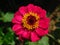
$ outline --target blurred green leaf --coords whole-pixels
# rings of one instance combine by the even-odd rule
[[[13,17],[13,13],[11,13],[7,12],[4,16],[3,14],[3,21],[6,22],[11,22],[11,21]]]
[[[4,36],[3,31],[2,33],[2,28],[0,28],[0,45],[4,44],[3,43],[2,37]]]
[[[0,16],[1,18],[4,14],[4,12],[0,11]]]
[[[37,42],[29,42],[29,45],[49,45],[49,41],[48,43],[49,40],[47,36],[43,36],[45,37],[41,37],[43,38]]]
[[[2,37],[0,35],[0,45],[4,44],[3,43]]]
[[[10,42],[10,45],[15,45],[15,42],[13,40],[11,44]]]
[[[49,45],[49,38],[46,36],[42,37],[42,38],[38,43],[41,45]]]
[[[2,28],[0,28],[0,37],[3,37],[4,35],[3,30],[2,32]]]
[[[38,45],[37,42],[29,42],[29,45]]]
[[[4,43],[2,44],[9,45],[15,45],[14,38],[15,37],[13,32],[12,31],[11,27],[6,28],[9,30],[4,36],[3,39]]]
[[[12,31],[11,27],[6,28],[9,30],[9,33],[10,31],[13,36],[14,34],[14,32]]]
[[[12,32],[8,32],[4,37],[4,41],[7,43],[11,43],[14,39],[12,34],[10,33]]]
[[[0,29],[0,45],[15,45],[15,44],[14,38],[15,36],[11,28],[12,27],[8,27],[7,29],[8,31],[5,35],[3,32],[2,26]]]
[[[2,45],[3,44],[3,40],[1,38],[0,40],[0,45]]]

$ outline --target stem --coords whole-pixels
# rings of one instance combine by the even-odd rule
[[[47,34],[47,36],[54,40],[56,43],[60,44],[58,41],[58,40],[55,39],[51,34]]]
[[[58,29],[60,29],[60,27],[55,27]]]

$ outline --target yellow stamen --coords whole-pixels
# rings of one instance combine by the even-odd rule
[[[23,18],[22,20],[23,26],[29,30],[33,30],[33,29],[38,27],[39,19],[39,15],[38,17],[37,13],[29,12],[30,13],[26,13]],[[29,25],[27,22],[27,17],[29,16],[34,16],[36,18],[36,22],[32,25]]]

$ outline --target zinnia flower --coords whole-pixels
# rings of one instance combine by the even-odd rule
[[[38,6],[32,5],[34,4],[28,4],[30,5],[20,7],[18,11],[14,14],[14,18],[12,19],[12,23],[14,23],[13,27],[12,28],[16,35],[18,35],[18,36],[20,40],[25,39],[27,39],[33,42],[35,42],[41,39],[41,37],[47,34],[48,34],[48,30],[49,24],[50,19],[46,17],[46,11],[40,7]]]

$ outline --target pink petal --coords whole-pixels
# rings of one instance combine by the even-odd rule
[[[20,30],[20,28],[22,28],[19,24],[15,24],[12,28],[12,29],[14,32],[18,30]]]
[[[44,30],[40,28],[38,28],[37,27],[36,32],[39,36],[43,36],[47,34],[48,34],[48,30]]]
[[[21,21],[22,20],[22,16],[17,15],[14,17],[17,21]]]
[[[46,29],[45,34],[48,34],[49,32],[49,30],[47,30]]]
[[[19,20],[18,22],[14,17],[12,20],[12,23],[20,24]]]
[[[20,12],[18,11],[16,11],[14,15],[15,18],[16,15],[20,15],[21,16]]]
[[[29,31],[24,31],[24,33],[22,35],[23,38],[29,39],[30,33]]]
[[[38,14],[40,14],[42,12],[42,8],[38,6],[34,6],[33,11]]]
[[[16,33],[16,35],[22,35],[24,32],[23,28],[22,30],[21,28],[19,32],[19,29]]]
[[[31,41],[34,42],[38,41],[40,39],[35,32],[31,32]]]
[[[33,11],[39,15],[41,19],[42,18],[46,17],[46,11],[40,7],[39,6],[35,6],[33,10]]]
[[[45,19],[40,19],[39,26],[40,27],[45,28],[45,29],[49,27],[49,25],[50,19],[48,18],[43,18]]]
[[[33,12],[34,6],[33,4],[30,4],[26,7],[28,8],[28,12]]]
[[[20,31],[20,32],[15,33],[20,36],[21,34],[23,38],[29,39],[30,33],[29,31],[21,30]]]
[[[40,15],[40,18],[42,18],[46,17],[46,10],[42,9],[39,15]]]
[[[44,17],[46,17],[46,11],[40,7],[39,6],[35,6],[32,4],[30,4],[26,7],[28,7],[28,11],[31,12],[37,13],[41,18]]]
[[[25,15],[28,11],[27,12],[27,7],[23,6],[19,8],[19,12],[23,15]]]

